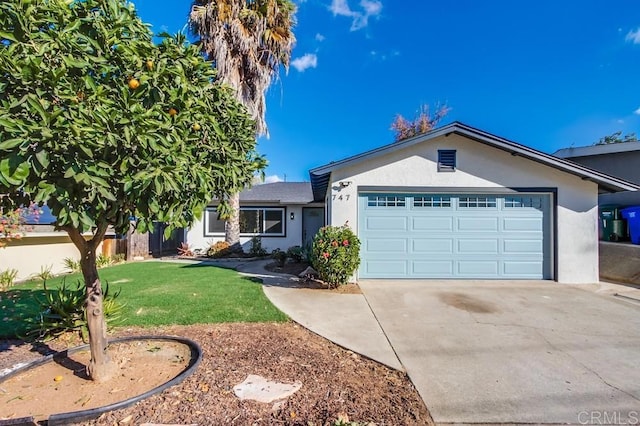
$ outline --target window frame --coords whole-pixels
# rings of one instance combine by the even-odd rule
[[[270,233],[260,232],[256,233],[252,232],[248,233],[244,232],[239,233],[241,237],[251,237],[255,236],[264,237],[286,237],[286,228],[287,208],[279,206],[240,206],[240,211],[262,211],[262,228],[264,231],[267,220],[265,212],[268,211],[279,211],[281,214],[282,232],[276,233]],[[210,214],[217,214],[217,206],[212,207],[207,207],[205,211],[205,217],[203,226],[204,230],[204,237],[215,237],[224,235],[226,231],[208,232],[210,218]],[[226,228],[226,220],[225,222],[225,230]]]

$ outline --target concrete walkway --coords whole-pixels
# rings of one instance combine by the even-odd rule
[[[340,294],[300,287],[299,278],[265,271],[265,266],[272,260],[250,261],[241,260],[221,265],[262,280],[265,294],[275,306],[304,327],[348,349],[396,369],[407,371],[437,424],[501,423],[576,424],[598,421],[597,415],[618,416],[616,421],[630,423],[640,415],[640,377],[636,367],[640,344],[640,288],[611,283],[571,286],[545,281],[532,282],[518,281],[362,281],[359,285],[364,294]]]
[[[271,260],[241,263],[236,267],[239,272],[262,280],[265,294],[274,305],[297,323],[343,347],[398,370],[404,370],[367,302],[363,294],[340,294],[305,288],[301,288],[298,277],[268,272],[264,268]]]

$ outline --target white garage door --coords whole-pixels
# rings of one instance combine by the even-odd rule
[[[485,279],[551,279],[551,240],[550,195],[537,193],[500,195],[492,194],[445,194],[361,193],[359,197],[359,236],[361,240],[361,262],[359,273],[360,278],[430,278]]]

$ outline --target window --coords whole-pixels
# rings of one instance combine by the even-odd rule
[[[205,236],[216,234],[225,234],[225,221],[221,219],[219,214],[216,208],[207,208],[205,215]]]
[[[496,197],[490,197],[464,196],[459,197],[459,207],[464,208],[496,208],[497,204]]]
[[[454,172],[456,168],[456,150],[438,150],[438,172]]]
[[[240,233],[245,234],[269,236],[285,236],[285,231],[284,223],[285,213],[285,208],[240,207],[239,215]],[[205,221],[205,236],[216,234],[221,234],[225,232],[225,221],[221,220],[215,208],[211,208],[206,210]]]
[[[413,200],[413,207],[434,207],[438,208],[451,207],[451,200],[450,196],[434,195],[429,196],[415,196]]]
[[[396,196],[374,195],[369,195],[367,201],[367,205],[370,207],[406,207],[406,201],[404,196]]]
[[[505,197],[505,208],[534,208],[540,210],[542,209],[542,198],[538,196],[512,196],[508,197]]]

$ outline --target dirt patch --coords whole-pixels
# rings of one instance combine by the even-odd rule
[[[177,335],[195,340],[203,349],[203,360],[195,373],[180,384],[129,408],[106,414],[88,424],[101,425],[134,424],[148,423],[216,425],[221,424],[239,425],[267,424],[295,425],[331,425],[342,415],[361,423],[373,422],[379,425],[433,425],[426,408],[406,375],[341,348],[293,323],[275,324],[256,324],[229,324],[161,327],[152,329],[131,328],[117,330],[115,336],[151,334]],[[233,394],[233,388],[251,374],[257,374],[269,379],[285,383],[302,382],[302,388],[286,400],[271,404],[240,400]],[[41,355],[29,345],[16,341],[1,341],[0,370],[21,361]],[[68,341],[61,339],[51,343],[50,347],[60,349],[67,346]],[[7,415],[1,404],[0,413]]]
[[[285,262],[284,266],[280,266],[275,261],[265,266],[265,269],[269,271],[283,274],[287,274],[297,276],[306,269],[308,268],[309,264],[305,262],[298,262],[300,263],[292,262]]]
[[[90,359],[89,348],[64,356],[55,357],[53,361],[18,374],[0,384],[0,417],[16,418],[32,416],[38,421],[45,421],[50,415],[65,412],[86,410],[113,404],[142,394],[167,382],[177,376],[188,367],[192,352],[189,347],[178,342],[154,340],[143,340],[128,342],[117,342],[109,346],[110,354],[118,368],[117,373],[106,385],[94,382],[86,374],[86,366]]]
[[[350,283],[333,288],[330,288],[325,282],[318,280],[300,278],[295,286],[296,287],[309,289],[330,291],[330,292],[346,294],[360,294],[362,293],[357,283]],[[265,269],[271,272],[296,276],[296,277],[309,266],[307,263],[296,263],[288,262],[283,266],[278,266],[276,261],[265,266]]]
[[[455,293],[443,293],[439,295],[440,300],[448,305],[464,311],[475,313],[495,313],[499,311],[493,304],[471,297],[465,294]]]

